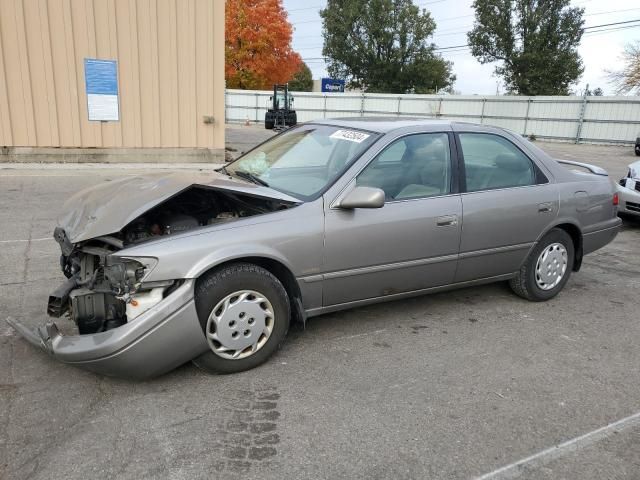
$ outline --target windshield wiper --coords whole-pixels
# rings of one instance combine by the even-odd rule
[[[240,170],[237,170],[234,172],[237,176],[250,181],[253,183],[267,187],[269,187],[269,184],[252,173]]]

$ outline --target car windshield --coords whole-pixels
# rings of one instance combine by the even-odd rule
[[[370,132],[342,127],[308,124],[290,129],[268,141],[226,166],[225,171],[230,175],[263,185],[304,200],[311,200],[324,191],[357,158],[379,137]]]

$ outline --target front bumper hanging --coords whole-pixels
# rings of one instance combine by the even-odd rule
[[[194,280],[187,280],[168,296],[132,321],[112,330],[86,335],[63,335],[52,321],[33,330],[10,318],[6,321],[28,342],[45,351],[59,361],[104,375],[138,379],[150,378],[167,372],[192,359],[208,350],[208,346],[197,316],[194,299]]]

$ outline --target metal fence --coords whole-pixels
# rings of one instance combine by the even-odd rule
[[[534,134],[536,138],[580,143],[609,143],[624,144],[633,143],[640,134],[640,97],[610,96],[606,97],[548,96],[525,97],[521,96],[455,96],[331,93],[294,92],[295,104],[299,122],[323,118],[355,116],[405,116],[438,118],[487,124],[506,128],[528,136]],[[227,122],[264,122],[264,115],[268,107],[271,91],[227,90],[225,98],[225,117]]]

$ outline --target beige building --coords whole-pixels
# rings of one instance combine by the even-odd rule
[[[224,0],[0,0],[0,147],[53,147],[113,149],[159,148],[224,149]]]

